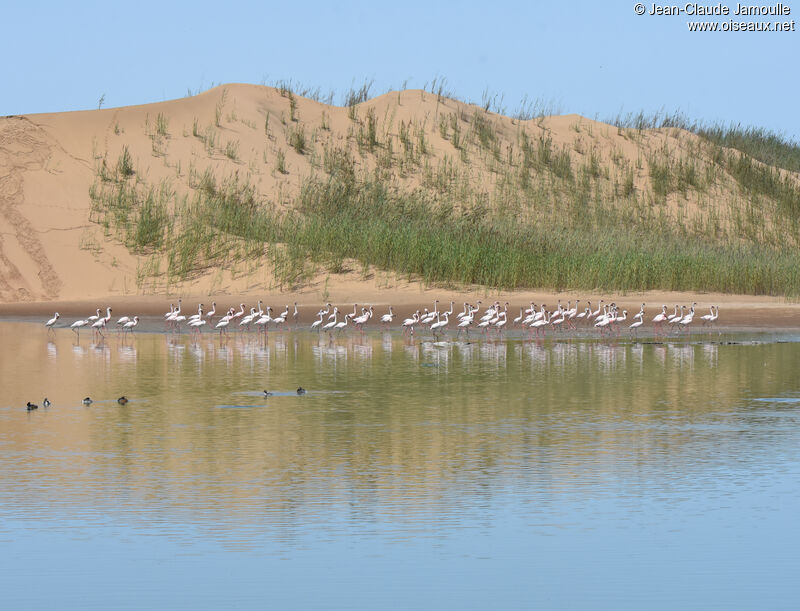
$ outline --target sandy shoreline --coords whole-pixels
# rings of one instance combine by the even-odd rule
[[[606,303],[615,302],[632,317],[642,303],[646,304],[645,326],[651,326],[650,322],[665,303],[671,313],[676,304],[688,306],[696,302],[696,321],[699,327],[700,316],[707,314],[711,305],[720,306],[720,325],[729,328],[800,329],[800,303],[789,302],[785,298],[757,296],[658,292],[621,295],[588,295],[569,292],[557,294],[541,292],[492,293],[462,292],[432,289],[420,290],[392,290],[380,291],[350,287],[340,290],[332,290],[327,299],[344,312],[352,312],[354,305],[375,307],[375,326],[381,317],[392,304],[397,324],[418,309],[434,309],[434,300],[439,299],[439,310],[448,310],[451,300],[455,302],[454,312],[461,312],[465,301],[475,304],[480,299],[482,310],[493,302],[508,303],[509,321],[518,316],[520,307],[527,307],[531,301],[538,305],[544,303],[552,310],[559,301],[566,307],[568,301],[579,299],[581,311],[591,299],[594,308],[601,298]],[[113,319],[123,315],[160,316],[182,296],[167,296],[113,296],[73,300],[6,303],[0,304],[0,317],[48,319],[58,310],[63,322],[92,315],[97,308],[111,307]],[[324,304],[319,292],[312,292],[266,294],[190,296],[183,297],[183,313],[194,314],[200,301],[208,306],[215,300],[218,314],[244,302],[246,309],[256,307],[259,299],[273,308],[273,316],[283,312],[286,305],[298,304],[299,323],[310,323]]]

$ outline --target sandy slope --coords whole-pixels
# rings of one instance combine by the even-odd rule
[[[6,313],[20,310],[12,305],[25,302],[38,313],[52,310],[51,303],[75,302],[75,313],[90,304],[118,303],[160,312],[175,295],[208,301],[211,295],[233,303],[261,298],[277,303],[297,301],[314,309],[326,299],[346,302],[424,304],[435,298],[464,302],[466,293],[429,289],[381,271],[364,279],[359,274],[321,275],[299,291],[282,295],[265,265],[214,270],[195,280],[169,285],[141,278],[143,259],[132,254],[90,217],[89,191],[100,163],[114,164],[126,145],[134,158],[138,176],[153,185],[167,178],[176,189],[190,192],[189,175],[210,168],[219,175],[246,174],[264,198],[287,206],[302,180],[320,160],[313,154],[299,155],[287,144],[292,130],[304,129],[307,138],[322,145],[346,145],[354,125],[347,108],[332,107],[296,97],[295,121],[290,120],[290,100],[273,88],[250,85],[225,85],[193,97],[147,105],[91,111],[0,118],[0,299]],[[401,124],[425,133],[432,163],[454,155],[452,143],[440,136],[440,118],[475,112],[477,108],[421,91],[388,92],[357,107],[359,118],[373,111],[383,138],[397,143]],[[489,113],[488,117],[499,135],[512,146],[521,127],[533,138],[547,133],[556,144],[591,145],[604,159],[613,154],[636,159],[637,148],[615,128],[574,115],[520,122]],[[722,296],[647,295],[645,301],[669,303],[718,302],[750,308],[755,302],[771,308],[784,305],[784,300]],[[684,133],[679,140],[657,129],[645,135],[656,147],[666,142],[678,151],[693,135]],[[495,178],[482,159],[471,164],[470,179],[477,185],[490,185]],[[554,301],[554,297],[537,294],[483,295],[514,303]],[[193,132],[214,133],[215,147],[205,145]],[[284,153],[288,174],[276,171],[276,157]],[[158,136],[156,126],[159,115],[167,122],[167,135]],[[367,166],[376,163],[372,157],[355,155],[356,164]],[[229,142],[236,147],[235,160],[224,154]],[[420,177],[411,175],[397,178],[413,185]],[[576,295],[560,295],[562,303]]]

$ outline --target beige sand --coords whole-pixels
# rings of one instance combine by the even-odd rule
[[[590,299],[596,309],[599,299],[617,303],[620,309],[627,309],[629,319],[638,311],[641,304],[646,303],[646,327],[650,327],[652,318],[666,305],[672,314],[675,304],[689,306],[696,301],[695,328],[701,324],[701,316],[708,313],[710,305],[718,305],[720,309],[720,325],[730,329],[745,328],[800,329],[800,304],[790,303],[784,299],[747,296],[655,292],[623,295],[586,295],[574,293],[552,294],[528,292],[503,293],[459,292],[440,290],[420,290],[417,285],[381,290],[364,282],[344,282],[329,292],[328,302],[338,306],[342,312],[352,312],[354,307],[375,306],[375,325],[391,304],[396,315],[395,325],[418,309],[434,309],[434,300],[439,299],[439,310],[448,311],[450,300],[454,301],[454,312],[461,312],[465,301],[475,304],[479,299],[483,308],[494,302],[508,303],[509,320],[519,315],[519,307],[527,307],[531,301],[554,308],[559,301],[566,307],[568,301],[580,300],[581,311]],[[212,302],[216,302],[217,313],[244,303],[247,312],[261,300],[273,308],[273,315],[283,312],[287,304],[292,310],[294,302],[298,304],[300,322],[306,324],[315,319],[317,311],[326,304],[318,292],[307,291],[294,293],[271,293],[239,295],[216,294],[201,296],[186,295],[111,297],[86,300],[73,300],[0,304],[0,317],[31,316],[45,321],[57,310],[65,320],[81,318],[110,306],[114,317],[129,315],[157,316],[166,312],[182,298],[182,312],[189,314],[197,312],[197,303],[204,303],[207,311]]]
[[[254,305],[258,298],[274,306],[298,301],[306,319],[323,303],[396,305],[401,316],[418,307],[431,307],[436,297],[444,304],[454,299],[458,312],[464,300],[509,301],[515,317],[521,304],[566,302],[573,298],[614,300],[635,311],[644,300],[654,316],[656,305],[698,302],[702,314],[710,304],[720,304],[723,318],[766,325],[799,326],[800,309],[782,299],[711,295],[550,295],[539,292],[502,293],[440,290],[372,269],[365,279],[360,273],[321,275],[299,290],[283,292],[265,264],[216,269],[192,280],[170,285],[141,276],[145,258],[130,253],[119,241],[90,219],[89,189],[95,180],[98,163],[115,164],[124,146],[129,148],[139,175],[153,185],[166,178],[178,189],[189,191],[189,171],[202,174],[208,167],[220,175],[247,174],[265,199],[281,204],[291,200],[304,176],[312,170],[312,155],[299,155],[287,144],[290,131],[302,127],[310,139],[313,134],[331,144],[343,144],[354,124],[345,108],[331,107],[298,97],[295,121],[291,120],[289,99],[273,88],[250,85],[225,85],[193,97],[147,105],[91,111],[0,118],[0,315],[29,313],[45,316],[57,308],[65,315],[85,315],[108,304],[118,313],[153,313],[165,311],[180,295],[192,310],[197,301]],[[418,90],[385,94],[356,107],[360,118],[373,111],[384,134],[400,150],[398,134],[402,123],[426,134],[432,164],[454,155],[453,144],[440,135],[440,119],[479,109]],[[532,138],[547,135],[557,144],[591,146],[602,159],[621,154],[633,164],[641,151],[614,127],[573,115],[522,122],[488,113],[497,133],[512,147],[521,128]],[[654,147],[667,146],[680,152],[694,136],[656,129],[640,137]],[[495,178],[489,161],[477,157],[470,161],[470,178],[476,185],[491,185]],[[211,150],[192,134],[196,121],[200,132],[213,129],[218,144]],[[155,125],[159,114],[168,120],[168,136],[157,136]],[[275,171],[277,153],[284,152],[288,174]],[[237,143],[238,159],[230,159],[223,151],[228,141]],[[355,155],[356,163],[368,167],[375,162],[372,157]],[[691,212],[691,198],[669,203]],[[417,174],[397,178],[412,186],[421,180]],[[637,184],[648,179],[645,171],[637,173]]]

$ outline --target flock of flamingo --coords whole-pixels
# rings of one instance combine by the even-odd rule
[[[446,333],[452,322],[459,338],[463,332],[468,336],[471,329],[487,335],[491,332],[499,334],[512,327],[526,330],[530,336],[543,337],[548,330],[561,333],[581,327],[597,330],[603,336],[617,335],[625,326],[632,336],[644,325],[646,316],[644,302],[628,324],[628,310],[619,311],[616,303],[605,304],[601,299],[594,310],[590,300],[585,308],[580,309],[580,300],[570,301],[564,307],[559,300],[557,307],[549,311],[546,305],[530,302],[529,307],[521,306],[517,317],[509,321],[508,302],[502,305],[496,300],[481,313],[481,300],[474,305],[465,302],[461,312],[454,314],[454,301],[447,312],[439,309],[439,300],[434,300],[433,309],[417,310],[411,317],[403,320],[400,326],[404,334],[414,334],[416,328],[428,329],[436,337],[441,333]],[[207,311],[201,302],[195,314],[187,315],[182,312],[182,299],[163,315],[165,330],[180,332],[182,324],[193,333],[200,334],[205,327],[227,335],[230,329],[239,329],[243,332],[257,331],[266,334],[270,326],[274,329],[284,328],[290,316],[296,330],[300,313],[295,302],[293,312],[288,304],[282,313],[274,316],[271,306],[264,309],[262,300],[247,313],[244,303],[238,309],[231,307],[215,321],[217,314],[216,301]],[[359,313],[358,305],[354,303],[352,312],[342,313],[338,307],[328,303],[318,313],[310,327],[311,331],[344,333],[350,324],[362,333],[373,317],[374,306],[362,307]],[[665,304],[651,320],[655,335],[670,333],[685,333],[694,322],[696,302],[688,306],[677,304],[671,314]],[[112,308],[108,307],[103,317],[99,307],[94,315],[73,322],[69,327],[80,338],[80,329],[89,328],[97,337],[105,337],[104,332],[109,326]],[[113,325],[121,334],[132,333],[139,322],[139,316],[123,316]],[[719,306],[711,305],[709,313],[700,317],[703,326],[713,326],[719,318]],[[379,318],[383,328],[393,324],[395,317],[392,306],[388,306],[388,312]],[[50,332],[55,326],[61,315],[57,312],[45,325]]]

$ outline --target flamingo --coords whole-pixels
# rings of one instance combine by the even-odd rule
[[[180,333],[180,323],[186,321],[187,317],[183,314],[179,314],[173,317],[172,321],[174,325],[174,329],[179,333]]]
[[[226,316],[221,319],[214,328],[220,330],[220,338],[224,331],[227,336],[227,327],[229,324],[231,319]]]
[[[681,306],[676,306],[677,309],[679,307],[680,313],[668,318],[668,324],[670,324],[673,331],[676,327],[674,326],[681,321],[684,317],[685,306],[681,305]]]
[[[277,317],[272,319],[272,321],[276,326],[281,325],[285,322],[289,312],[289,308],[288,304],[287,304],[283,313]]]
[[[574,307],[568,310],[567,315],[566,322],[568,326],[572,329],[577,328],[574,321],[578,314],[578,307],[581,300],[576,300]]]
[[[507,323],[507,311],[500,312],[500,319],[495,324],[498,333],[498,337],[501,334],[504,328]]]
[[[111,307],[107,307],[107,312],[106,317],[96,320],[91,326],[93,330],[101,336],[105,337],[102,332],[102,328],[105,328],[106,324],[107,324],[111,317]]]
[[[313,322],[311,326],[311,330],[315,330],[315,329],[319,330],[321,324],[322,324],[325,313],[321,310],[320,310],[317,315],[319,316],[319,319]]]
[[[480,319],[479,325],[485,321],[489,321],[495,317],[499,310],[499,303],[497,300],[491,307],[487,309],[483,316]]]
[[[329,314],[331,310],[331,303],[326,303],[326,305],[325,310],[320,310],[320,312],[318,312],[318,316],[321,312],[323,316],[325,316]]]
[[[643,318],[644,314],[642,309],[634,318],[634,322],[629,326],[629,333],[636,333],[638,336],[638,328],[643,325]]]
[[[338,307],[334,307],[333,314],[332,313],[333,320],[327,323],[322,327],[322,331],[327,331],[333,329],[337,323],[338,313]],[[329,319],[330,321],[330,316]]]
[[[117,331],[119,333],[121,333],[123,329],[123,325],[132,320],[132,318],[128,316],[122,316],[116,321]]]
[[[242,318],[239,323],[240,327],[244,326],[249,331],[249,326],[257,316],[256,310],[255,308],[251,308],[250,314]]]
[[[197,319],[187,323],[193,333],[200,335],[202,326],[208,324],[208,321],[201,319]]]
[[[164,314],[164,318],[165,320],[171,316],[175,311],[174,303],[173,305],[171,302],[170,306],[170,310],[166,313]]]
[[[212,306],[210,311],[205,314],[205,316],[207,319],[209,324],[211,323],[213,318],[216,313],[216,302],[212,302]]]
[[[339,330],[340,334],[342,333],[347,326],[348,322],[348,319],[352,317],[352,315],[348,313],[344,315],[344,320],[340,322],[336,323],[335,327],[333,328]]]
[[[389,307],[389,311],[388,313],[383,315],[381,319],[381,321],[384,327],[388,324],[392,323],[395,315],[394,315],[391,304]]]
[[[413,335],[414,331],[414,327],[420,320],[420,312],[418,309],[411,318],[406,318],[402,324],[404,334],[408,330]]]
[[[660,329],[667,320],[668,318],[667,311],[667,307],[664,303],[662,306],[662,311],[652,319],[652,322]]]
[[[80,320],[74,322],[70,327],[73,332],[79,337],[79,329],[89,324],[89,319],[84,319]]]
[[[609,326],[616,317],[607,314],[602,316],[598,316],[594,325],[600,332],[602,334]]]
[[[474,314],[479,311],[481,303],[479,299],[474,307],[469,304],[465,303],[467,310],[465,313],[460,313],[457,318],[462,319],[465,317],[474,317]]]
[[[676,318],[679,318],[679,307],[683,307],[676,304],[675,306],[674,313],[668,316],[667,319],[667,323],[671,324]],[[682,314],[681,312],[681,316],[682,318]]]
[[[613,325],[618,325],[621,323],[625,322],[627,318],[627,310],[623,310],[622,315],[620,316],[614,316],[612,320]]]
[[[474,320],[472,312],[470,314],[462,318],[458,325],[457,324],[458,330],[457,337],[459,337],[462,330],[466,330],[467,338],[469,333],[469,328]]]
[[[129,322],[124,323],[123,328],[122,326],[123,333],[128,332],[133,333],[133,329],[138,325],[139,320],[139,316],[134,316],[132,320],[127,321]]]
[[[701,318],[703,321],[703,327],[713,323],[716,319],[718,315],[718,312],[715,316],[715,306],[713,304],[710,308],[710,313],[702,316]]]
[[[198,306],[198,312],[188,317],[187,321],[189,321],[187,323],[195,320],[202,319],[203,315],[203,303],[199,303]]]
[[[363,325],[372,317],[372,305],[369,310],[362,309],[362,315],[358,317],[353,319],[354,324],[358,326],[360,331],[363,333]]]
[[[231,316],[231,319],[235,319],[240,318],[244,315],[245,309],[245,304],[241,302],[240,307],[240,311],[237,312]]]
[[[436,332],[440,330],[445,331],[447,326],[449,323],[449,312],[444,312],[437,316],[437,322],[430,325],[430,329],[434,332],[434,337],[436,337]],[[441,316],[444,316],[444,320],[441,320]]]
[[[272,319],[270,314],[272,310],[271,306],[268,306],[266,313],[263,313],[253,324],[263,327],[266,336],[267,331],[269,323]]]
[[[61,315],[57,312],[55,312],[54,317],[47,321],[45,324],[48,330],[48,333],[53,330],[53,327]]]
[[[297,306],[297,302],[294,302],[293,307],[293,321],[295,329],[297,329],[297,328],[299,313]]]
[[[559,310],[557,314],[556,313],[557,318],[553,319],[551,315],[550,322],[550,326],[555,330],[562,330],[561,324],[565,322],[565,311],[561,309],[561,305],[559,303]]]
[[[550,315],[544,310],[541,317],[533,321],[529,326],[529,327],[535,331],[538,338],[540,332],[544,333],[544,327],[550,323]]]
[[[87,317],[87,320],[91,323],[93,323],[100,319],[100,308],[96,308],[96,315],[94,315]]]
[[[688,325],[692,323],[695,311],[695,307],[696,303],[693,303],[688,314],[677,322],[682,326],[678,329],[684,329],[684,330],[688,329]]]
[[[215,329],[220,329],[220,338],[224,331],[227,336],[227,328],[234,315],[234,310],[235,309],[231,308],[226,315],[222,317],[215,327]]]
[[[426,315],[421,318],[419,322],[422,324],[432,324],[433,320],[437,318],[439,313],[438,309],[438,305],[439,301],[437,298],[434,302],[434,309],[432,312],[428,312]]]
[[[486,318],[485,314],[484,316],[476,326],[480,329],[484,331],[485,334],[486,332],[487,334],[489,325],[492,323],[493,316],[490,318]]]
[[[165,314],[165,324],[168,328],[171,322],[172,324],[178,316],[181,315],[182,299],[179,299],[177,308],[173,308],[172,304],[170,305],[171,311]]]

